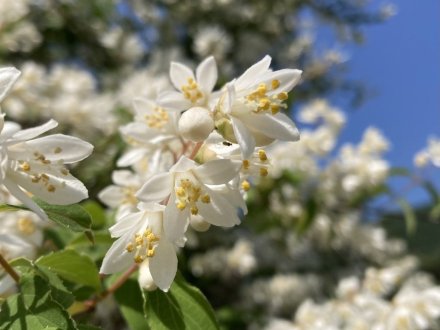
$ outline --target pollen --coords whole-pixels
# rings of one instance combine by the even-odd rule
[[[283,101],[288,99],[288,93],[286,92],[282,92],[278,94],[277,97],[279,99]]]
[[[259,173],[260,171],[260,176],[265,177],[268,175],[268,171],[267,168],[261,167]]]
[[[126,247],[126,251],[130,253],[134,251],[135,247],[134,247],[133,243],[128,243]]]
[[[178,209],[182,211],[183,210],[185,209],[187,205],[186,204],[185,202],[179,201],[176,205]]]
[[[197,215],[199,210],[198,210],[197,206],[192,206],[190,212],[191,210],[191,214],[193,215]]]
[[[54,185],[51,184],[50,183],[47,187],[48,192],[55,192],[56,188]]]
[[[198,103],[200,101],[203,99],[204,95],[196,82],[193,78],[188,78],[188,82],[187,84],[182,86],[181,89],[184,97],[189,100],[194,104]]]
[[[129,253],[135,252],[135,255],[133,257],[135,263],[140,263],[149,258],[153,257],[155,254],[155,250],[157,243],[160,239],[160,237],[153,233],[151,229],[148,228],[143,231],[139,232],[135,234],[132,241],[127,244],[125,249]]]
[[[243,169],[245,169],[245,170],[249,169],[250,165],[250,164],[249,160],[246,159],[242,161]]]
[[[30,165],[28,162],[23,162],[20,166],[23,171],[27,172],[31,170],[31,166]]]
[[[259,149],[261,150],[258,150],[258,155],[260,160],[263,162],[268,160],[266,153],[263,149]]]
[[[161,129],[162,128],[169,122],[169,115],[166,111],[166,110],[160,107],[156,107],[153,111],[153,113],[151,114],[145,115],[145,119],[148,126],[151,128]]]
[[[202,196],[201,200],[202,202],[207,204],[210,203],[211,200],[209,195],[205,194],[207,195]]]
[[[272,89],[275,89],[279,87],[280,85],[280,81],[276,79],[274,80],[272,80],[271,85]]]
[[[56,147],[53,152],[56,154],[61,153],[62,152],[62,148],[60,147]]]
[[[242,189],[245,191],[249,191],[251,186],[250,187],[250,183],[246,180],[244,180],[241,184]]]

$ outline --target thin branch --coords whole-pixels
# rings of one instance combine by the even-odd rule
[[[1,265],[5,270],[14,280],[17,284],[19,282],[20,278],[19,274],[15,271],[5,258],[3,257],[1,253],[0,254],[0,263]]]

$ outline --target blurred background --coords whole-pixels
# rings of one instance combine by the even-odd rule
[[[238,228],[231,230],[212,228],[207,232],[190,231],[186,248],[179,254],[181,270],[186,278],[202,290],[213,305],[223,329],[411,329],[439,329],[440,289],[437,285],[440,274],[440,196],[438,191],[440,158],[440,5],[439,1],[293,0],[265,1],[239,0],[74,1],[66,0],[0,0],[0,66],[15,65],[23,75],[1,106],[7,117],[27,128],[53,117],[61,124],[58,130],[84,138],[95,145],[94,155],[72,170],[89,188],[91,198],[87,208],[101,214],[111,214],[112,210],[97,198],[98,193],[112,184],[112,173],[118,168],[117,161],[131,143],[118,132],[121,126],[134,120],[133,99],[140,96],[155,99],[162,86],[168,86],[169,61],[178,61],[194,67],[207,56],[214,55],[219,69],[219,88],[268,53],[273,59],[272,68],[297,68],[303,70],[302,81],[289,96],[290,112],[302,134],[300,143],[273,145],[269,151],[273,166],[268,177],[255,182],[247,197],[249,213]],[[113,312],[114,306],[95,314],[95,323],[119,329],[127,315]],[[99,264],[110,242],[102,238],[95,247],[81,246]],[[94,229],[106,236],[111,217],[104,216]]]

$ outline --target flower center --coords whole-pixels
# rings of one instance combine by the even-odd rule
[[[246,159],[242,161],[242,167],[240,171],[244,178],[253,175],[257,175],[265,178],[268,174],[268,170],[270,165],[268,157],[266,153],[263,149],[259,149],[253,153],[250,159]],[[248,191],[250,188],[250,184],[245,178],[241,184],[243,190]]]
[[[126,249],[127,252],[131,253],[135,252],[133,259],[137,263],[142,263],[145,259],[153,257],[155,253],[155,249],[160,238],[152,232],[152,231],[149,227],[143,231],[136,233],[133,238],[132,241],[127,244]]]
[[[153,128],[160,129],[168,123],[169,119],[169,114],[164,109],[160,107],[156,107],[153,111],[153,113],[149,115],[145,115],[145,119],[147,124],[150,128]]]
[[[272,80],[270,88],[264,83],[259,84],[257,88],[252,92],[246,96],[247,103],[252,105],[255,109],[252,111],[255,113],[261,113],[268,112],[274,115],[279,112],[283,108],[287,108],[287,105],[283,103],[288,97],[287,92],[281,92],[277,94],[273,95],[267,95],[268,91],[277,89],[280,84],[280,80]]]
[[[175,188],[176,202],[176,207],[182,211],[188,207],[193,215],[198,215],[198,208],[196,203],[200,201],[204,203],[210,203],[210,196],[207,194],[203,194],[200,186],[193,183],[190,179],[185,178],[180,180],[180,185]]]
[[[20,218],[17,223],[18,230],[25,235],[30,235],[34,233],[36,229],[34,224],[32,220],[26,217],[22,217],[24,218]]]
[[[184,97],[192,102],[192,104],[196,104],[197,103],[203,99],[203,94],[195,80],[192,78],[188,78],[188,82],[187,84],[182,86],[181,89],[183,93]]]

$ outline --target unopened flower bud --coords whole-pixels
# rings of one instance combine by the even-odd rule
[[[153,291],[157,289],[157,287],[153,280],[151,273],[150,273],[148,260],[147,260],[143,262],[142,263],[139,268],[139,275],[138,280],[140,287],[148,291]]]
[[[207,231],[210,227],[210,223],[206,222],[203,217],[199,215],[193,215],[190,220],[190,224],[193,229],[199,232],[203,232]]]
[[[183,113],[179,121],[178,126],[180,134],[185,138],[191,141],[196,142],[201,142],[205,140],[214,129],[214,122],[210,111],[205,108],[199,107],[193,107]]]

